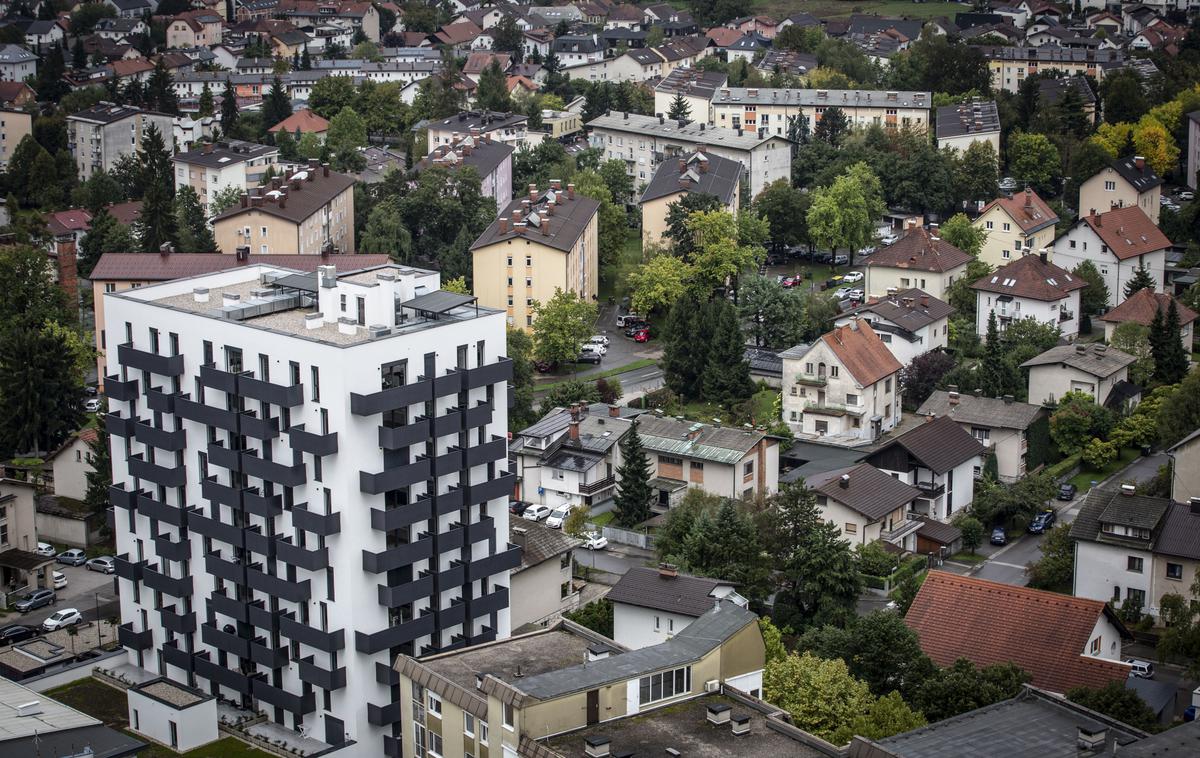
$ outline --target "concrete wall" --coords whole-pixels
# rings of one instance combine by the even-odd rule
[[[1200,569],[1200,561],[1172,556],[1168,556],[1156,554],[1153,559],[1151,570],[1151,589],[1147,602],[1155,608],[1161,608],[1163,596],[1170,594],[1177,594],[1190,599],[1190,588],[1195,580]],[[1180,579],[1172,579],[1167,576],[1167,563],[1180,565],[1182,572]]]
[[[1082,540],[1076,542],[1073,592],[1076,596],[1107,602],[1114,600],[1114,593],[1119,591],[1119,602],[1124,602],[1129,589],[1140,589],[1146,593],[1146,606],[1142,610],[1157,615],[1157,607],[1151,594],[1151,573],[1153,565],[1153,557],[1149,551],[1107,545]],[[1140,573],[1128,571],[1128,560],[1131,556],[1143,558],[1143,569]]]
[[[1073,341],[1078,335],[1080,319],[1080,290],[1075,290],[1066,294],[1061,300],[1050,302],[1014,296],[1010,301],[1000,302],[998,293],[976,290],[977,305],[976,324],[977,333],[982,337],[986,336],[990,313],[994,311],[997,317],[997,328],[1002,332],[1010,321],[1028,318],[1033,318],[1040,322],[1059,328],[1063,338]],[[1072,315],[1066,320],[1061,320],[1061,315],[1064,311]]]
[[[129,712],[128,716],[131,730],[180,752],[186,752],[219,739],[216,699],[209,697],[189,707],[181,709],[143,693],[137,687],[127,690]]]
[[[937,148],[942,149],[947,148],[961,152],[965,152],[973,142],[985,142],[992,145],[996,155],[1000,155],[1000,138],[999,131],[986,134],[967,134],[953,137],[937,138]]]
[[[526,624],[539,622],[558,613],[562,609],[561,584],[571,581],[571,562],[563,569],[560,557],[555,556],[536,565],[523,570],[510,576],[510,612],[511,624],[514,629]]]
[[[1172,477],[1171,498],[1177,502],[1188,502],[1191,497],[1200,497],[1200,437],[1181,445],[1174,450],[1174,464],[1172,468]]]
[[[98,542],[100,538],[100,520],[75,519],[39,512],[35,515],[38,539],[45,542],[62,543],[75,547],[87,547]]]
[[[20,482],[4,480],[0,482],[0,501],[4,506],[4,522],[7,526],[8,537],[6,543],[0,545],[0,549],[13,548],[28,551],[36,550],[37,537],[33,487]]]
[[[75,436],[70,445],[59,452],[51,462],[54,494],[80,500],[85,499],[87,488],[87,474],[95,470],[89,461],[90,448],[87,443]]]
[[[6,167],[16,148],[23,138],[32,133],[32,116],[27,113],[11,110],[2,110],[0,114],[0,168]]]

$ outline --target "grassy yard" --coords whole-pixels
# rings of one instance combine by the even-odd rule
[[[639,230],[629,230],[627,239],[621,250],[619,258],[614,264],[602,268],[600,272],[599,297],[601,302],[605,302],[611,297],[617,300],[629,294],[628,277],[642,262],[642,242]]]
[[[681,415],[688,419],[710,423],[716,418],[726,425],[749,423],[769,425],[777,421],[774,411],[775,400],[779,393],[773,389],[765,389],[757,392],[747,401],[730,410],[718,404],[705,402],[692,402],[669,408],[664,411],[670,415]]]
[[[90,678],[86,678],[62,686],[45,693],[50,697],[102,721],[109,727],[123,731],[139,739],[145,739],[128,730],[128,701],[125,693]],[[213,743],[183,754],[178,753],[160,745],[149,743],[148,749],[138,754],[142,758],[227,758],[269,758],[269,754],[254,748],[232,737],[225,737]]]
[[[822,19],[847,18],[853,14],[875,14],[886,17],[899,18],[928,19],[946,16],[952,19],[956,13],[970,10],[970,6],[956,3],[936,2],[913,3],[908,0],[865,0],[861,2],[841,0],[765,0],[758,0],[748,5],[747,13],[764,13],[780,20],[795,12],[806,12]]]
[[[948,560],[961,563],[973,564],[985,562],[986,557],[977,553],[972,553],[968,551],[961,551],[950,556]]]
[[[603,527],[609,525],[615,517],[614,512],[608,511],[593,517],[589,518],[589,522],[597,527]]]
[[[1085,463],[1081,464],[1081,472],[1069,480],[1082,492],[1087,490],[1091,485],[1092,481],[1100,482],[1132,463],[1141,454],[1137,448],[1124,448],[1116,459],[1102,470],[1093,469]]]

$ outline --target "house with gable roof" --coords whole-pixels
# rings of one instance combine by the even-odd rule
[[[737,592],[735,583],[718,579],[683,574],[668,563],[657,567],[631,567],[612,588],[606,597],[613,605],[613,641],[634,650],[665,642],[713,608],[715,603],[726,600],[746,609],[748,601]]]
[[[893,244],[882,248],[868,258],[866,263],[864,293],[873,297],[890,296],[901,290],[918,289],[932,297],[945,300],[948,287],[965,273],[972,256],[937,236],[936,228],[915,227],[907,231],[903,237]]]
[[[932,350],[945,348],[948,344],[948,327],[949,317],[955,310],[948,303],[933,297],[918,288],[911,288],[848,310],[835,320],[834,326],[847,326],[853,318],[859,318],[868,322],[881,340],[904,366],[908,366],[915,358]]]
[[[1047,447],[1049,443],[1047,421],[1048,413],[1044,406],[1016,401],[1013,397],[984,397],[980,391],[960,393],[955,385],[945,390],[935,390],[917,412],[918,416],[948,417],[957,423],[996,456],[998,480],[1005,482],[1014,482],[1024,476],[1030,468],[1028,457],[1033,446]],[[976,478],[982,476],[982,465],[972,472]]]
[[[1081,213],[1093,209],[1102,213],[1114,207],[1136,206],[1141,208],[1155,225],[1159,219],[1162,180],[1142,155],[1115,159],[1081,184],[1078,207]]]
[[[1021,364],[1021,368],[1028,369],[1028,402],[1052,405],[1068,392],[1082,392],[1092,396],[1098,404],[1122,411],[1127,404],[1137,404],[1142,389],[1128,381],[1128,367],[1136,360],[1131,355],[1104,345],[1075,344],[1056,346]]]
[[[915,502],[923,494],[920,490],[865,462],[820,473],[806,478],[805,485],[814,492],[822,520],[831,522],[841,530],[841,535],[853,545],[864,545],[880,540],[909,551],[916,550],[917,532],[922,522],[909,517]]]
[[[988,234],[980,252],[979,259],[995,267],[1003,266],[1013,260],[1029,253],[1038,252],[1051,245],[1058,218],[1052,209],[1032,189],[1026,188],[1023,192],[999,198],[988,203],[973,223]]]
[[[1086,286],[1086,282],[1049,261],[1046,253],[1026,255],[1015,260],[976,281],[970,288],[976,292],[977,311],[976,316],[977,333],[982,337],[986,336],[990,314],[995,314],[998,328],[1002,332],[1011,322],[1025,318],[1032,318],[1060,329],[1064,339],[1074,340],[1079,332],[1080,291]]]
[[[1072,269],[1083,261],[1091,261],[1104,279],[1109,293],[1110,304],[1119,306],[1126,299],[1125,286],[1143,267],[1155,281],[1155,291],[1163,292],[1165,282],[1166,254],[1172,243],[1140,206],[1130,205],[1100,212],[1093,211],[1083,216],[1063,235],[1054,242],[1053,259],[1065,268]]]
[[[716,197],[724,209],[735,215],[739,208],[739,190],[744,171],[740,162],[705,152],[701,149],[688,155],[681,155],[677,161],[667,160],[660,164],[639,200],[642,217],[642,231],[643,245],[664,244],[668,225],[669,206],[688,194],[694,193]]]
[[[1126,298],[1120,305],[1095,318],[1104,323],[1105,342],[1111,342],[1116,327],[1123,323],[1130,321],[1149,327],[1153,321],[1155,314],[1160,312],[1165,320],[1171,303],[1174,302],[1180,325],[1180,338],[1187,352],[1192,352],[1193,336],[1193,323],[1198,316],[1194,311],[1168,294],[1155,292],[1147,287]]]
[[[909,511],[945,522],[973,501],[975,469],[982,465],[982,457],[985,449],[979,441],[950,418],[926,416],[922,422],[904,432],[869,455],[865,460],[877,468],[918,489],[920,494]]]

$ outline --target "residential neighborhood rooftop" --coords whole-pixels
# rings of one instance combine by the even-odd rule
[[[836,469],[810,476],[806,481],[808,487],[859,513],[870,520],[878,520],[910,503],[921,495],[921,491],[889,475],[867,463],[861,463],[854,466]]]
[[[950,271],[971,261],[972,256],[939,237],[934,233],[922,227],[909,230],[893,244],[882,247],[869,257],[866,264],[869,267],[879,267],[898,268],[943,273]]]
[[[1162,313],[1165,319],[1172,302],[1174,302],[1181,327],[1196,320],[1197,314],[1190,308],[1168,294],[1155,292],[1152,288],[1147,287],[1139,290],[1115,307],[1096,318],[1101,321],[1113,323],[1135,322],[1144,326],[1150,326],[1156,313]]]
[[[1138,205],[1132,205],[1097,213],[1094,209],[1077,223],[1086,224],[1100,238],[1114,256],[1120,260],[1126,260],[1171,247],[1171,242]]]
[[[1061,364],[1084,371],[1098,377],[1105,378],[1134,363],[1135,357],[1105,345],[1061,345],[1052,348],[1021,364],[1022,368],[1046,365]]]
[[[1025,298],[1047,302],[1053,302],[1067,298],[1071,292],[1087,287],[1086,281],[1049,262],[1042,255],[1028,254],[1016,259],[974,282],[970,287],[975,290],[993,293],[1003,296]]]
[[[665,612],[695,617],[699,617],[713,608],[716,589],[721,587],[732,588],[734,584],[727,581],[683,574],[673,569],[664,569],[638,566],[630,568],[613,586],[606,598],[612,602],[623,603]]]
[[[986,101],[977,99],[966,103],[939,107],[936,112],[936,132],[938,139],[944,139],[962,136],[1000,132],[1000,120],[995,100]]]
[[[726,206],[733,201],[735,193],[739,191],[743,168],[740,162],[700,151],[681,156],[677,161],[667,160],[662,162],[656,170],[640,199],[643,203],[682,192],[712,195]]]
[[[960,423],[967,423],[991,428],[1026,429],[1045,412],[1042,406],[1017,401],[1011,398],[995,398],[969,393],[958,393],[953,387],[951,391],[935,390],[917,411],[917,415],[946,416]]]

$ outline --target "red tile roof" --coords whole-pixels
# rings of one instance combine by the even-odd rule
[[[131,225],[140,218],[143,205],[142,200],[124,202],[111,205],[107,208],[109,212],[117,221],[128,226]]]
[[[1140,207],[1135,205],[1118,208],[1114,208],[1106,212],[1089,214],[1076,223],[1086,223],[1100,238],[1112,254],[1120,260],[1124,260],[1167,248],[1172,244]]]
[[[450,45],[458,45],[473,40],[481,34],[481,29],[475,24],[467,19],[444,26],[433,35],[440,43]]]
[[[166,255],[151,253],[105,253],[98,261],[90,278],[94,281],[167,281],[221,271],[243,265],[274,265],[308,272],[315,271],[318,265],[335,264],[339,270],[347,271],[386,264],[390,257],[382,254],[351,254],[330,256],[312,255],[251,255],[248,261],[239,262],[236,255],[219,253],[175,253]]]
[[[117,78],[132,76],[154,70],[154,65],[148,60],[144,58],[136,58],[128,60],[116,60],[109,64],[114,76]]]
[[[1041,256],[1030,254],[1022,257],[1002,267],[971,284],[971,289],[1049,302],[1057,301],[1068,297],[1069,293],[1087,286],[1086,282],[1052,263],[1042,261]]]
[[[501,72],[505,71],[509,68],[512,59],[509,53],[483,51],[477,51],[469,54],[461,72],[466,75],[480,75],[494,61],[498,62]]]
[[[1086,655],[1096,623],[1106,615],[1124,636],[1129,634],[1104,602],[1008,585],[931,570],[918,593],[904,620],[918,635],[922,650],[939,666],[950,666],[957,658],[965,658],[980,666],[1012,662],[1030,674],[1034,686],[1061,694],[1076,686],[1103,687],[1112,681],[1125,682],[1129,667],[1116,661]],[[1106,647],[1120,640],[1103,640]]]
[[[943,273],[964,265],[972,260],[972,256],[953,245],[933,235],[925,228],[916,228],[909,231],[900,240],[889,246],[881,248],[868,259],[867,266],[891,267]]]
[[[323,134],[329,129],[329,121],[306,108],[295,112],[289,117],[269,128],[269,132],[274,133],[285,129],[290,132],[295,132],[298,128],[301,133],[312,133]]]
[[[981,215],[998,206],[1019,226],[1021,231],[1028,234],[1057,223],[1059,218],[1038,195],[1030,189],[1026,189],[1023,193],[1019,192],[1010,197],[1004,197],[991,201],[984,209]]]
[[[706,36],[717,44],[718,47],[725,48],[740,40],[745,35],[740,30],[732,29],[725,27],[715,27],[708,30]]]
[[[1169,294],[1153,292],[1151,288],[1144,288],[1124,300],[1121,304],[1099,317],[1102,321],[1116,323],[1132,321],[1148,327],[1151,323],[1157,310],[1161,311],[1165,317],[1169,309],[1170,302],[1175,299]],[[1176,308],[1181,326],[1191,323],[1197,318],[1197,314],[1181,302],[1175,300]]]
[[[820,337],[860,385],[867,387],[886,377],[899,371],[903,367],[900,363],[865,320],[857,320],[850,325],[838,327]]]
[[[87,231],[90,227],[92,216],[86,209],[77,208],[44,214],[43,218],[50,233],[56,235],[63,235],[78,232]]]

